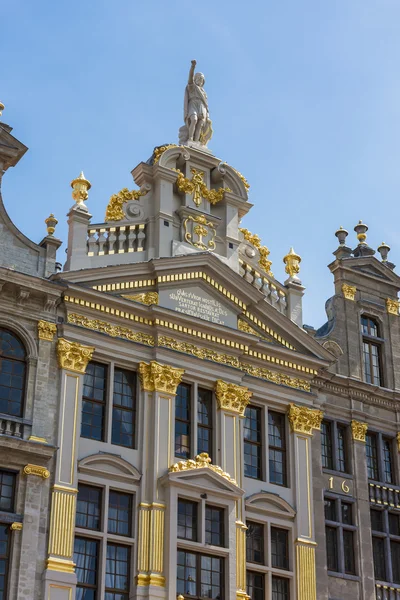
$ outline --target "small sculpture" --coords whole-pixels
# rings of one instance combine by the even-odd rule
[[[213,134],[212,125],[209,115],[207,95],[203,87],[205,82],[205,78],[203,74],[198,71],[195,75],[196,60],[192,60],[189,74],[188,83],[185,90],[184,103],[184,117],[185,125],[179,129],[179,143],[183,145],[189,142],[194,142],[206,146]]]

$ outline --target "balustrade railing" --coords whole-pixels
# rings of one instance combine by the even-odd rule
[[[119,226],[107,226],[103,225],[91,225],[88,229],[88,235],[87,246],[88,256],[101,256],[106,255],[121,254],[144,251],[146,238],[146,224],[138,224]]]
[[[24,428],[29,424],[22,419],[17,417],[13,417],[9,415],[0,414],[0,435],[5,435],[20,438],[24,438]]]
[[[239,264],[239,272],[242,277],[257,289],[261,291],[265,295],[266,301],[276,308],[280,313],[287,314],[287,301],[285,292],[276,285],[271,282],[259,272],[251,265],[240,259]]]
[[[376,593],[376,600],[400,600],[400,587],[396,587],[391,584],[381,584],[375,583]]]
[[[392,486],[377,484],[373,483],[369,483],[369,493],[370,501],[378,505],[387,506],[400,509],[400,488]]]

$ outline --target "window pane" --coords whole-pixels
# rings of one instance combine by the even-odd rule
[[[184,458],[189,458],[190,454],[190,393],[191,389],[189,385],[185,384],[179,384],[177,391],[175,402],[175,455]]]
[[[107,546],[107,556],[106,565],[105,584],[106,592],[108,592],[107,599],[112,600],[128,599],[129,595],[129,569],[130,549],[127,547],[109,543]],[[111,592],[119,592],[113,595]]]
[[[178,531],[177,535],[179,538],[197,541],[197,510],[198,506],[196,502],[179,499],[178,502]]]
[[[384,531],[383,526],[383,511],[375,509],[371,509],[371,529],[377,531]]]
[[[371,355],[372,365],[372,383],[379,386],[381,385],[380,362],[380,349],[378,345],[369,343]]]
[[[246,560],[249,562],[253,562],[263,564],[264,562],[264,526],[261,524],[248,521],[247,520],[246,542]]]
[[[252,600],[265,600],[264,581],[264,575],[256,572],[247,571],[247,592],[251,599]]]
[[[344,569],[346,574],[355,574],[354,546],[353,532],[343,529],[343,540],[344,562]]]
[[[7,512],[14,512],[14,498],[16,478],[16,474],[11,472],[0,470],[0,510]]]
[[[336,528],[328,526],[326,526],[326,540],[327,562],[327,566],[328,570],[336,572],[338,571],[338,545],[337,534],[338,532]]]
[[[342,500],[341,507],[342,519],[342,523],[347,525],[351,525],[353,524],[352,511],[352,505],[351,503],[343,502]]]
[[[332,499],[329,499],[325,498],[324,502],[325,514],[325,519],[328,520],[333,521],[337,521],[336,506],[336,501]]]
[[[112,443],[118,445],[124,446],[132,448],[134,446],[136,407],[136,373],[121,369],[115,369],[114,374],[113,405],[112,430]]]
[[[23,345],[16,336],[9,331],[4,329],[0,329],[0,413],[21,417],[23,413],[23,400],[25,384],[25,376],[26,368],[25,363],[26,353]]]
[[[177,594],[196,596],[197,594],[197,556],[196,554],[179,550],[177,558]]]
[[[206,389],[198,388],[198,402],[197,407],[198,429],[198,446],[197,453],[207,452],[210,457],[212,456],[212,428],[213,424],[212,413],[212,391]]]
[[[289,600],[289,580],[285,578],[274,576],[272,576],[272,600]]]
[[[374,569],[375,579],[382,581],[386,581],[386,568],[385,561],[384,540],[381,538],[373,537],[372,540],[373,545],[373,549]]]
[[[211,545],[224,546],[224,509],[208,506],[206,506],[205,527],[206,539],[206,543]]]
[[[9,526],[4,524],[0,524],[0,600],[6,600],[7,596],[7,589],[8,571],[10,555],[10,531]]]
[[[393,535],[400,536],[399,514],[395,513],[390,513],[388,514],[389,522],[389,531],[391,535]]]
[[[271,555],[272,567],[283,569],[289,569],[288,541],[288,532],[287,530],[271,527]]]
[[[384,468],[384,479],[386,483],[394,483],[393,472],[392,449],[392,440],[383,438],[382,441],[383,448]]]
[[[104,433],[104,421],[105,407],[106,389],[107,367],[98,363],[90,362],[87,367],[84,378],[82,408],[81,437],[103,441]]]
[[[332,437],[332,424],[324,420],[321,424],[321,446],[322,464],[322,468],[333,469],[333,460]]]
[[[374,337],[379,337],[379,332],[377,322],[372,319],[368,317],[362,317],[361,320],[362,331],[363,335],[368,335]]]
[[[201,574],[200,596],[206,598],[211,598],[217,600],[222,599],[223,566],[222,559],[220,558],[204,556],[200,556]]]
[[[283,414],[272,411],[268,411],[269,445],[269,474],[270,482],[273,483],[284,486],[286,485],[286,446],[285,423],[285,415]]]
[[[393,579],[394,583],[399,584],[400,582],[400,543],[395,541],[391,541],[390,545],[391,555],[392,567]]]
[[[108,525],[108,532],[120,535],[131,536],[132,506],[132,495],[111,490],[110,489],[109,498]]]
[[[244,468],[245,476],[256,479],[261,479],[261,470],[262,466],[261,459],[262,448],[261,441],[261,409],[257,407],[248,406],[245,411],[244,436]]]
[[[346,438],[346,426],[337,424],[337,462],[336,469],[341,472],[348,472],[347,462],[347,458],[346,453],[347,455]]]
[[[74,561],[76,564],[76,572],[78,584],[77,587],[77,597],[86,600],[85,598],[94,599],[97,588],[97,574],[98,568],[97,564],[98,560],[98,542],[96,541],[84,538],[76,537],[74,545]],[[78,593],[78,589],[82,590]]]
[[[366,434],[366,455],[367,461],[368,479],[379,480],[378,462],[377,455],[377,440],[375,434]]]
[[[80,484],[79,486],[77,499],[76,522],[76,526],[96,530],[100,530],[101,499],[102,495],[102,489]]]

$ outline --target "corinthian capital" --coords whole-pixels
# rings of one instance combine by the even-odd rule
[[[219,409],[225,410],[239,414],[240,416],[244,416],[245,409],[250,401],[252,394],[247,387],[243,387],[232,383],[227,383],[222,380],[217,380],[215,388],[215,392]]]
[[[323,412],[320,410],[308,408],[309,407],[298,406],[292,403],[289,408],[288,414],[288,418],[293,432],[311,435],[313,434],[313,429],[320,429],[321,422],[323,417]]]
[[[174,368],[168,365],[161,364],[155,361],[151,361],[150,363],[145,363],[143,362],[139,364],[139,374],[142,387],[143,390],[151,392],[156,391],[168,393],[174,395],[176,394],[177,387],[180,383],[184,373],[183,369]]]
[[[69,341],[63,338],[59,338],[57,346],[57,353],[58,363],[60,368],[76,372],[84,375],[88,363],[91,359],[95,348],[93,347],[82,345],[78,343]]]

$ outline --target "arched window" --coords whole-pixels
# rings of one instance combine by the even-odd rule
[[[26,354],[24,346],[19,339],[13,333],[8,330],[0,328],[0,413],[20,417],[22,416],[25,385],[26,367]]]
[[[379,386],[383,386],[381,353],[382,340],[380,336],[380,330],[377,321],[364,315],[361,319],[361,326],[363,338],[363,351],[364,373],[365,381]]]

